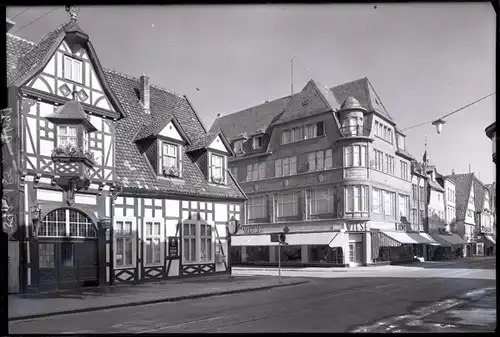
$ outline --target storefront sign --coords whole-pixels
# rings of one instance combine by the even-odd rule
[[[364,168],[350,168],[348,169],[344,169],[344,179],[358,179],[367,178],[367,170]]]
[[[168,248],[168,256],[171,257],[177,257],[179,252],[178,249],[178,239],[175,237],[170,237],[168,243],[169,241]]]
[[[346,224],[346,231],[351,232],[363,232],[368,230],[367,228],[367,224],[365,223],[356,223],[354,224]]]
[[[249,235],[254,234],[258,234],[262,233],[261,227],[259,226],[242,226],[242,227],[244,234]]]
[[[409,226],[410,228],[410,229],[412,228],[405,223],[395,223],[395,230],[398,231],[408,231]]]

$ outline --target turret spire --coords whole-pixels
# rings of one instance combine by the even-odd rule
[[[67,11],[69,15],[71,19],[71,20],[75,20],[75,22],[78,15],[79,10],[75,7],[70,5],[66,5],[65,7],[66,13]]]

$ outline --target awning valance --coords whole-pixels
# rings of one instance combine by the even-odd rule
[[[484,235],[486,238],[488,240],[493,244],[495,245],[496,243],[494,239],[491,235]]]
[[[422,244],[426,244],[438,246],[441,245],[438,243],[431,237],[426,233],[407,233],[411,238],[417,241]]]
[[[433,234],[430,236],[443,246],[447,247],[451,247],[466,244],[466,243],[461,237],[456,234]]]
[[[382,233],[387,236],[398,242],[402,244],[419,244],[420,242],[411,237],[408,233],[404,232],[389,232],[383,231]]]
[[[308,233],[286,234],[286,241],[290,246],[301,245],[328,245],[332,246],[336,241],[337,236],[344,235],[344,233],[336,232],[325,232],[321,233]],[[270,234],[265,235],[243,236],[231,236],[231,246],[275,246],[279,244],[276,242],[271,242]]]

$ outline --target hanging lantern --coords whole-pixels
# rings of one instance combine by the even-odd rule
[[[432,121],[432,125],[435,125],[436,126],[436,130],[439,135],[441,133],[443,124],[445,124],[445,121],[441,119],[439,119],[437,120],[433,122]]]

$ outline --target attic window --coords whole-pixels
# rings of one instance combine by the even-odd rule
[[[235,153],[243,153],[243,140],[238,140],[234,142],[234,149]]]
[[[181,177],[181,171],[180,158],[179,147],[178,145],[166,142],[162,142],[162,151],[161,162],[162,174],[165,176],[177,177]]]
[[[63,68],[64,78],[75,82],[82,83],[82,62],[78,60],[65,55],[64,58],[64,66]]]
[[[253,138],[253,149],[258,149],[262,148],[263,144],[263,136],[257,136]]]
[[[210,154],[210,180],[212,183],[221,184],[225,184],[226,182],[226,173],[225,175],[226,170],[225,165],[226,165],[226,161],[224,156],[218,155],[211,153]]]

